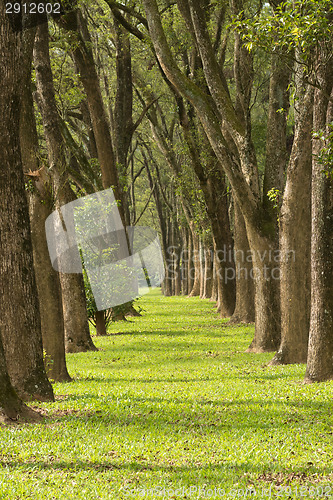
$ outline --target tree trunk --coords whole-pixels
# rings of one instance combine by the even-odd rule
[[[191,223],[190,227],[192,235],[192,244],[193,242],[192,252],[194,268],[194,278],[193,285],[191,291],[189,295],[191,297],[200,295],[200,251],[199,236],[196,234],[193,223]]]
[[[214,243],[213,258],[213,262],[212,281],[212,288],[211,299],[209,299],[213,302],[217,302],[218,298],[217,281],[217,265],[216,260],[215,245],[215,241]]]
[[[199,248],[200,268],[200,298],[203,298],[204,294],[205,282],[205,262],[204,247],[203,243],[202,238],[200,238],[199,243]]]
[[[255,332],[254,339],[246,352],[255,352],[259,353],[276,351],[280,344],[281,339],[280,320],[280,304],[279,295],[280,291],[279,282],[280,278],[279,259],[279,255],[276,249],[275,238],[271,240],[265,236],[258,237],[257,232],[247,227],[247,232],[252,253],[253,259],[253,264],[252,275],[254,280],[255,294]]]
[[[95,312],[96,330],[96,335],[99,336],[106,336],[107,334],[106,328],[105,317],[104,311],[97,311]]]
[[[98,350],[94,344],[90,334],[89,324],[88,319],[83,276],[82,274],[60,273],[60,279],[63,301],[63,309],[65,329],[65,347],[67,353],[72,353],[94,351]]]
[[[181,291],[182,295],[187,295],[188,293],[188,259],[189,255],[188,246],[188,239],[187,228],[183,228],[182,231],[182,241],[183,243],[181,255]]]
[[[213,270],[212,265],[213,267],[212,257],[213,251],[212,247],[208,246],[206,246],[204,250],[205,264],[204,286],[203,294],[202,298],[206,299],[210,299],[212,295],[212,286]]]
[[[309,86],[306,94],[300,95],[297,107],[301,109],[296,114],[296,131],[287,173],[287,181],[283,197],[280,218],[280,251],[281,259],[280,263],[281,275],[280,287],[281,291],[281,346],[270,364],[306,363],[307,357],[310,311],[310,289],[311,285],[310,268],[311,234],[311,159],[312,155],[311,144],[312,115],[313,101],[313,89]]]
[[[243,322],[248,323],[254,322],[255,318],[254,295],[254,287],[251,256],[249,245],[243,216],[236,201],[234,203],[234,239],[235,261],[236,285],[236,304],[234,312],[231,318],[232,323],[239,323]]]
[[[332,127],[333,115],[333,69],[330,59],[325,59],[324,47],[319,47],[317,78],[320,87],[315,89],[313,127],[315,134],[324,133],[325,141],[318,138],[313,138],[312,189],[312,230],[311,253],[311,308],[309,342],[306,376],[306,381],[317,382],[333,379],[333,236],[333,183],[332,160],[328,158],[333,139]],[[328,48],[332,54],[332,42]],[[330,95],[330,102],[327,101]]]
[[[21,34],[15,33],[10,28],[4,5],[0,4],[0,66],[2,74],[0,81],[0,150],[0,290],[1,297],[0,306],[0,328],[8,372],[13,386],[19,395],[25,399],[36,399],[53,402],[53,393],[51,385],[47,378],[43,362],[42,338],[37,286],[35,280],[28,205],[26,196],[19,140],[20,103],[23,87],[23,66],[25,62],[22,56]],[[14,396],[8,404],[12,406]]]
[[[13,421],[25,421],[36,422],[42,419],[40,415],[25,405],[21,399],[17,395],[10,381],[7,370],[4,352],[0,334],[0,424],[9,423]],[[0,13],[0,20],[1,18],[1,11]]]
[[[20,124],[20,142],[23,166],[25,173],[32,185],[28,195],[34,261],[40,308],[43,346],[46,356],[44,362],[49,379],[59,382],[70,381],[71,379],[67,371],[65,356],[64,337],[64,327],[61,295],[59,277],[52,267],[48,250],[45,232],[45,220],[50,214],[50,179],[43,167],[39,170],[38,152],[39,146],[33,104],[31,84],[31,68],[32,54],[35,30],[24,31],[25,47],[25,58],[27,65],[24,77],[24,83]]]
[[[49,41],[47,24],[38,27],[34,51],[34,61],[36,73],[39,106],[41,111],[45,135],[48,147],[49,162],[53,173],[54,189],[56,196],[55,205],[59,208],[75,198],[67,183],[66,160],[64,150],[64,145],[55,98],[48,46]],[[96,349],[90,336],[84,288],[82,275],[62,274],[60,276],[64,314],[66,348],[67,352],[83,352]]]
[[[77,9],[66,16],[62,16],[58,22],[64,28],[77,34],[76,44],[74,44],[73,55],[77,68],[86,96],[94,134],[102,176],[102,181],[104,189],[113,188],[116,200],[120,200],[122,203],[118,208],[125,227],[125,220],[123,206],[123,194],[119,184],[119,180],[108,120],[103,100],[92,49],[92,43],[85,19],[82,15],[81,11]]]

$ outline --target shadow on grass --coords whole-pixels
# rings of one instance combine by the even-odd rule
[[[226,430],[240,430],[253,429],[254,431],[265,430],[271,434],[270,438],[274,437],[275,431],[279,428],[289,427],[293,425],[298,428],[311,428],[319,417],[317,412],[330,414],[331,408],[331,402],[288,400],[260,400],[246,399],[234,401],[195,399],[152,397],[148,398],[128,395],[120,396],[111,396],[102,400],[97,395],[68,396],[67,401],[89,401],[89,409],[82,408],[73,410],[69,409],[57,410],[45,420],[49,423],[62,421],[73,422],[77,425],[81,423],[85,426],[89,419],[94,423],[98,423],[119,428],[130,426],[154,433],[158,429],[162,434],[175,432],[175,427],[185,433],[195,434],[220,433]],[[94,408],[91,408],[91,400],[95,400]],[[332,429],[327,422],[328,430]]]
[[[27,473],[45,470],[55,472],[59,471],[80,472],[84,471],[93,472],[103,472],[119,470],[129,472],[142,472],[146,471],[170,473],[175,476],[181,479],[188,473],[190,478],[193,473],[199,482],[206,482],[208,476],[215,476],[215,480],[219,480],[219,476],[225,480],[226,476],[232,474],[237,478],[244,478],[247,482],[246,475],[257,475],[257,481],[270,482],[274,482],[274,478],[279,477],[278,483],[282,484],[298,478],[299,482],[305,482],[309,481],[313,478],[317,483],[321,480],[328,480],[327,476],[332,474],[332,470],[308,464],[309,463],[300,464],[297,468],[297,472],[292,473],[293,467],[280,467],[277,469],[273,464],[263,463],[259,466],[255,466],[250,462],[244,462],[240,464],[226,460],[221,461],[221,463],[211,463],[199,464],[195,463],[187,465],[166,465],[151,463],[143,457],[138,457],[138,461],[130,461],[122,463],[115,461],[95,462],[78,460],[76,461],[60,461],[52,460],[52,462],[37,460],[27,462],[11,460],[1,462],[2,467],[20,470]],[[144,463],[139,463],[139,460],[144,461]],[[283,474],[285,477],[285,482],[283,479]]]

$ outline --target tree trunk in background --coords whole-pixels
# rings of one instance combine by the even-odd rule
[[[203,298],[210,299],[212,295],[213,277],[213,263],[212,259],[213,251],[212,247],[208,246],[206,246],[204,250],[205,262],[204,288],[203,294]]]
[[[195,271],[193,257],[193,241],[192,234],[189,227],[188,232],[188,263],[187,261],[188,269],[187,275],[188,281],[188,294],[189,296],[193,288],[194,282]]]
[[[187,228],[182,228],[182,237],[183,245],[181,255],[181,291],[182,295],[187,295],[188,293],[188,258],[189,254],[188,249],[188,241],[189,243],[188,237]]]
[[[193,285],[191,291],[189,295],[191,297],[195,296],[199,296],[200,292],[200,249],[199,236],[196,234],[193,221],[192,223],[191,221],[190,226],[192,237],[192,252],[194,268],[194,278]]]
[[[231,318],[232,323],[239,323],[243,322],[248,323],[254,322],[255,317],[254,296],[254,287],[252,266],[250,250],[244,220],[242,214],[236,201],[234,203],[234,239],[235,261],[236,283],[236,304],[234,312]]]
[[[70,274],[60,273],[60,279],[63,301],[63,308],[65,331],[65,348],[67,353],[72,353],[94,351],[98,350],[94,344],[90,334],[84,285],[83,275],[79,274]]]
[[[199,248],[200,268],[200,298],[202,299],[204,294],[205,282],[205,266],[204,249],[204,245],[201,237],[199,243]]]
[[[20,125],[20,142],[23,166],[25,172],[33,186],[28,194],[32,241],[33,245],[34,264],[40,308],[43,346],[46,356],[44,362],[49,379],[59,382],[70,381],[71,379],[67,371],[65,358],[63,313],[59,277],[58,273],[52,268],[47,245],[45,230],[45,220],[50,215],[52,202],[51,197],[50,178],[44,167],[39,169],[38,153],[39,149],[31,85],[31,69],[32,53],[35,34],[35,30],[26,30],[24,34],[25,45],[24,53],[27,66],[25,70]]]
[[[307,357],[310,313],[311,285],[310,266],[311,244],[311,163],[312,155],[311,144],[313,97],[313,89],[308,86],[307,93],[300,92],[297,108],[295,112],[295,136],[287,173],[287,181],[283,196],[280,218],[280,251],[281,259],[280,263],[281,275],[280,285],[281,293],[281,346],[270,364],[306,363]],[[303,67],[299,70],[303,73]]]
[[[316,75],[320,87],[315,89],[313,127],[315,133],[325,132],[325,142],[317,138],[313,138],[312,189],[312,231],[311,254],[311,307],[310,326],[306,380],[312,382],[318,382],[333,379],[333,235],[333,176],[331,159],[321,162],[319,155],[323,153],[323,149],[326,148],[326,156],[328,156],[328,149],[332,150],[333,135],[332,131],[333,111],[333,68],[330,60],[324,51],[324,47],[319,47],[318,68]],[[332,54],[332,43],[327,47],[328,53]],[[330,95],[330,102],[327,101]]]
[[[128,153],[131,142],[134,129],[132,116],[133,106],[132,66],[131,61],[131,48],[129,35],[119,23],[115,20],[115,30],[116,60],[117,84],[117,89],[115,99],[113,128],[113,132],[115,156],[118,172],[121,179],[126,179],[126,170]],[[126,225],[130,225],[130,220],[129,205],[130,199],[124,192],[124,210]]]
[[[99,336],[105,336],[107,335],[105,319],[104,311],[96,311],[95,315],[96,327],[96,335]]]
[[[215,245],[215,241],[213,241],[214,245],[213,250],[213,261],[212,280],[212,288],[211,299],[209,299],[213,302],[217,302],[218,298],[217,281],[217,265],[216,260]]]
[[[39,106],[42,116],[46,139],[48,146],[49,161],[52,168],[54,183],[54,189],[57,194],[56,204],[59,208],[66,203],[73,201],[75,197],[67,183],[66,162],[64,151],[64,143],[61,132],[53,85],[53,78],[50,63],[48,43],[48,33],[47,24],[38,27],[34,52],[34,61],[36,73]],[[90,336],[85,295],[84,291],[83,278],[82,274],[68,274],[60,273],[63,303],[66,346],[67,352],[83,352],[96,349]]]
[[[119,184],[119,180],[113,148],[109,124],[103,100],[92,49],[92,43],[86,21],[78,9],[60,18],[58,22],[63,28],[77,34],[77,38],[73,50],[73,55],[77,68],[86,96],[94,134],[102,176],[102,181],[104,189],[112,187],[116,200],[120,200],[121,204],[118,208],[125,227],[125,219],[123,207],[123,194]]]
[[[47,378],[43,362],[42,340],[38,294],[35,278],[28,206],[25,189],[19,139],[20,103],[23,86],[23,73],[24,63],[21,38],[21,33],[14,33],[10,27],[5,12],[4,4],[0,4],[0,68],[1,73],[0,84],[0,153],[0,293],[0,328],[8,373],[13,386],[22,399],[35,399],[53,402],[53,390]],[[2,372],[4,376],[3,397],[9,397],[7,412],[14,406],[15,398],[8,384],[2,362]]]

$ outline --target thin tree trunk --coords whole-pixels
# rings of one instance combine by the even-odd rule
[[[188,248],[188,237],[187,230],[186,228],[182,228],[182,240],[183,244],[181,254],[181,291],[182,295],[187,295],[188,293],[188,259],[189,255]]]
[[[192,222],[190,225],[192,237],[192,241],[193,245],[192,250],[194,269],[194,278],[193,285],[191,291],[189,295],[191,297],[200,295],[200,246],[199,237],[196,233]]]
[[[205,262],[204,288],[203,294],[203,298],[206,299],[210,299],[212,295],[212,291],[213,271],[213,267],[212,256],[213,252],[212,247],[208,246],[206,246],[204,250]]]
[[[188,268],[187,276],[188,280],[188,294],[189,296],[193,288],[194,282],[195,270],[193,258],[193,241],[192,234],[189,227],[188,232],[188,262],[187,260]]]

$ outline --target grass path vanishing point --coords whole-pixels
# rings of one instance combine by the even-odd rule
[[[253,325],[231,326],[216,315],[213,304],[207,300],[183,297],[163,297],[158,289],[138,301],[144,309],[143,316],[111,325],[109,337],[95,338],[99,353],[68,354],[68,368],[75,382],[66,384],[55,384],[56,403],[39,403],[39,407],[47,417],[40,425],[14,425],[0,430],[0,499],[12,500],[29,498],[39,500],[63,499],[70,500],[145,498],[177,499],[230,498],[325,498],[333,496],[333,452],[332,383],[306,385],[302,383],[306,366],[267,367],[267,363],[274,354],[243,354],[253,335]]]

